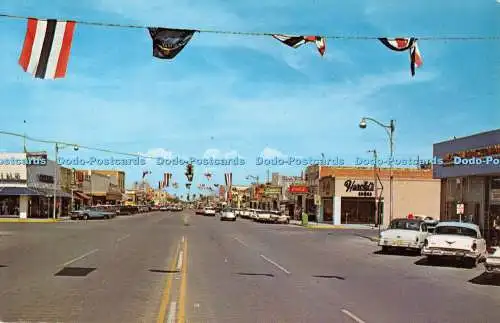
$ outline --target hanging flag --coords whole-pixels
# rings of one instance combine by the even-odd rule
[[[153,42],[153,56],[157,58],[164,59],[173,59],[188,43],[191,39],[193,35],[196,30],[171,29],[167,28],[148,28],[151,37]]]
[[[190,189],[191,185],[191,183],[186,183],[185,186],[186,184],[186,188]]]
[[[27,28],[23,46],[19,59],[19,63],[25,72],[32,74],[36,78],[47,79],[65,78],[72,43],[73,35],[76,23],[72,21],[58,21],[53,19],[45,20],[39,20],[35,18],[29,18],[27,24]]]
[[[391,39],[387,38],[379,38],[380,41],[388,48],[394,51],[405,51],[409,50],[410,54],[410,63],[411,75],[414,76],[415,74],[415,68],[420,67],[423,63],[422,58],[418,49],[417,38],[412,37],[410,38],[395,38]]]
[[[208,179],[206,180],[210,180],[212,176],[213,175],[209,172],[207,172],[203,175]]]
[[[294,48],[298,48],[299,47],[307,42],[314,42],[320,54],[323,56],[326,50],[326,38],[319,36],[299,36],[281,35],[277,34],[272,36],[284,44]]]
[[[151,171],[143,171],[142,178],[143,179],[144,179],[146,175],[151,174]]]
[[[164,182],[164,187],[169,187],[170,185],[170,181],[172,174],[170,173],[164,173],[164,177],[163,184]]]
[[[162,188],[162,184],[160,180],[158,183],[158,189],[160,190]]]
[[[231,186],[232,184],[232,173],[225,173],[225,182],[226,186]]]

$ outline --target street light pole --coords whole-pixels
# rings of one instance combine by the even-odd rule
[[[380,230],[380,226],[378,212],[378,192],[377,173],[377,152],[374,148],[374,150],[370,150],[367,152],[372,152],[374,157],[374,168],[373,166],[374,174],[374,184],[375,202],[375,225],[379,227],[379,231]]]
[[[58,178],[57,180],[58,168],[58,154],[59,148],[58,143],[55,143],[55,157],[54,174],[53,193],[53,218],[55,221],[56,217],[56,200],[57,188],[57,184]]]
[[[360,128],[365,129],[367,125],[366,120],[370,121],[384,128],[389,138],[390,151],[389,170],[390,176],[389,180],[390,200],[390,209],[389,222],[391,222],[393,218],[393,168],[394,146],[394,142],[393,138],[395,129],[395,120],[391,119],[389,125],[386,125],[375,119],[368,117],[363,117],[360,122],[359,125]]]

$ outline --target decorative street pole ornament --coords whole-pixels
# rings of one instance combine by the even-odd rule
[[[187,183],[185,184],[187,189],[190,189],[191,187],[191,183]]]

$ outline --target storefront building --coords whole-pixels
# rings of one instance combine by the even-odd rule
[[[443,160],[443,164],[434,166],[434,178],[441,180],[441,203],[440,210],[442,219],[472,222],[478,224],[487,240],[490,241],[499,233],[494,230],[495,224],[500,226],[500,129],[486,132],[433,144],[433,155]]]
[[[0,159],[2,162],[0,165],[0,216],[7,217],[32,218],[48,218],[53,216],[54,194],[54,190],[56,193],[56,216],[68,215],[72,195],[61,190],[63,182],[66,187],[67,178],[63,177],[61,167],[56,165],[54,161],[47,160],[46,153],[0,153]],[[38,158],[42,158],[45,164],[27,164],[17,163],[17,161],[24,161]],[[55,183],[55,170],[57,170],[57,183]],[[6,163],[7,160],[14,161],[14,163]]]
[[[388,225],[390,218],[390,201],[389,186],[390,170],[385,168],[378,169],[377,173],[380,180],[375,181],[375,174],[373,168],[319,166],[316,174],[308,175],[318,179],[317,194],[310,194],[309,197],[317,210],[317,221],[336,224],[376,224],[380,222],[384,226]],[[392,170],[393,178],[393,219],[406,217],[410,214],[424,216],[429,216],[438,219],[440,214],[440,181],[432,178],[432,170],[426,169],[405,169],[397,168]],[[376,189],[378,196],[379,222],[376,218],[375,205]]]

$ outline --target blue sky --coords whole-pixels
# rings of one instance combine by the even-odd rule
[[[498,84],[500,41],[420,41],[419,46],[424,62],[414,78],[410,76],[408,54],[392,52],[377,41],[343,40],[327,40],[326,57],[321,57],[312,44],[292,49],[269,37],[246,37],[198,33],[173,61],[152,58],[151,40],[146,30],[107,28],[77,25],[66,79],[53,80],[35,80],[17,65],[25,31],[25,21],[0,19],[0,39],[2,43],[0,89],[2,100],[1,130],[27,133],[33,137],[70,142],[127,152],[169,157],[240,156],[246,159],[246,167],[232,167],[234,183],[246,184],[245,175],[252,174],[265,178],[267,168],[255,164],[256,156],[265,156],[339,157],[351,165],[357,156],[368,157],[367,150],[376,148],[383,157],[388,154],[387,136],[381,127],[370,125],[364,131],[358,128],[360,117],[369,116],[387,123],[392,118],[396,120],[395,151],[400,158],[420,156],[432,157],[432,143],[497,128],[500,123]],[[75,1],[51,0],[3,0],[0,5],[0,12],[34,17],[99,21],[179,28],[210,29],[301,34],[366,36],[499,36],[498,12],[500,5],[493,0],[433,1],[363,0],[341,1],[248,1],[198,0],[194,1],[140,0],[97,0]],[[178,182],[185,184],[184,169],[159,167],[152,163],[145,168],[152,169],[151,181],[156,184],[164,171],[171,171]],[[17,151],[22,150],[22,141],[0,135],[0,150]],[[126,168],[128,184],[140,178],[143,167]],[[275,167],[270,170],[290,175],[300,174],[300,167]],[[223,174],[229,167],[209,167],[215,176],[213,182],[223,182]],[[79,150],[78,157],[112,157],[108,155]],[[206,167],[196,166],[195,185],[207,181],[200,175]],[[28,148],[52,150],[52,147],[29,143]],[[74,152],[67,150],[63,156],[75,156]]]

